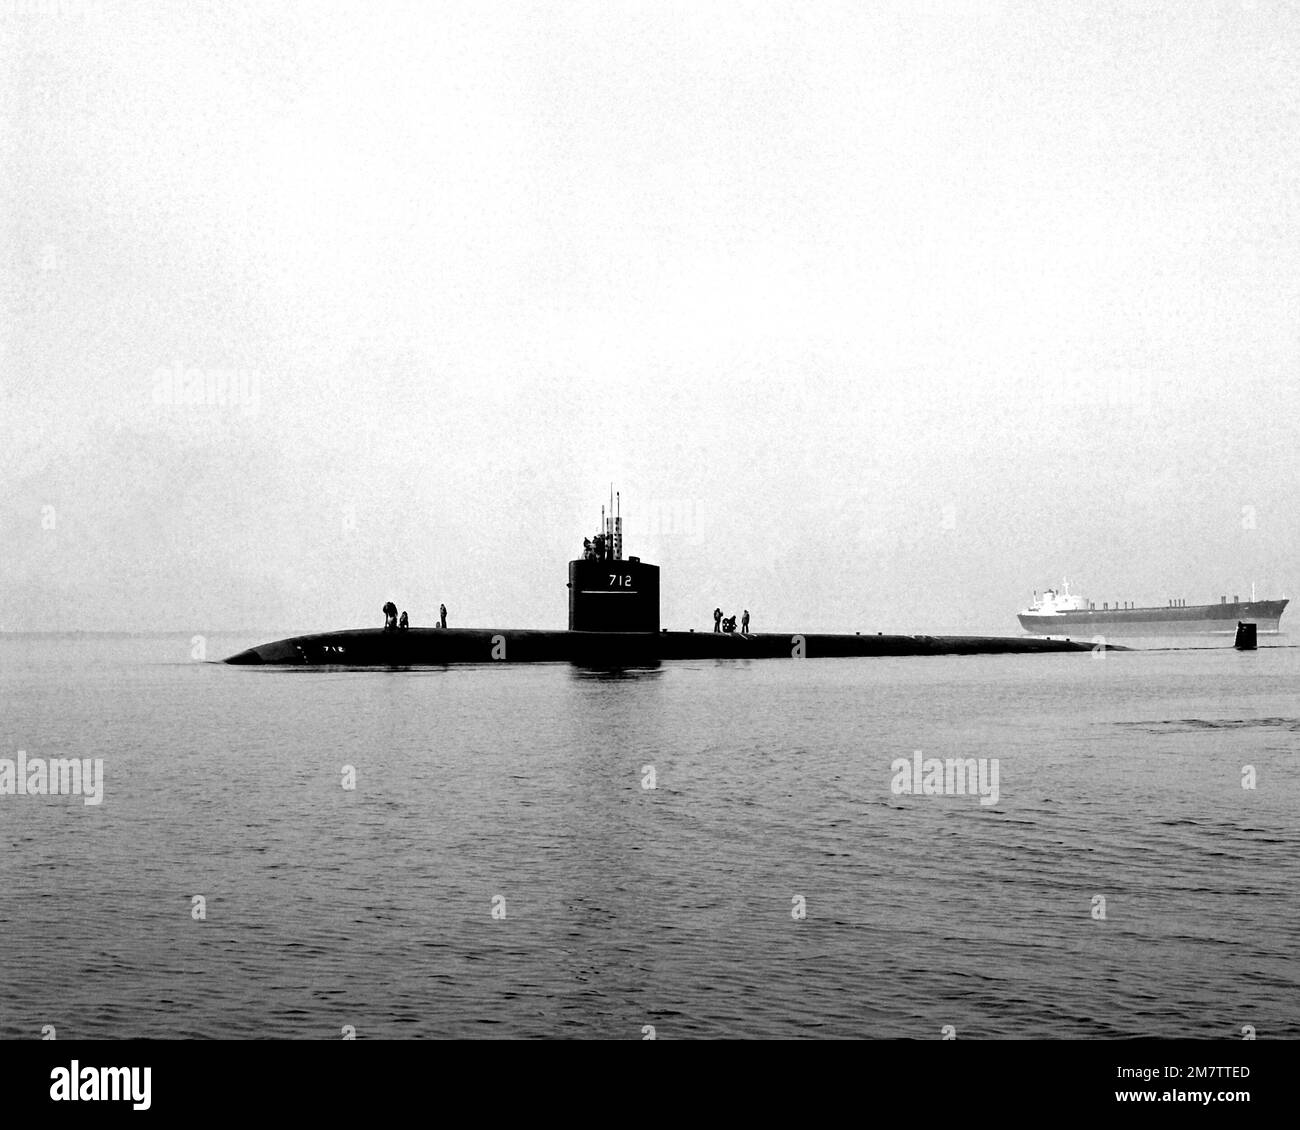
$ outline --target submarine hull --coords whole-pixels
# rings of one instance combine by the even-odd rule
[[[254,647],[225,659],[226,663],[240,665],[370,667],[432,666],[466,663],[525,662],[563,662],[607,666],[637,665],[668,660],[714,659],[813,658],[956,654],[1006,654],[1092,651],[1090,642],[1055,639],[992,637],[760,633],[560,631],[551,630],[414,628],[402,631],[360,629],[294,637]]]

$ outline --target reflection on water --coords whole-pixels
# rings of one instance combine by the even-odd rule
[[[638,681],[657,678],[662,674],[662,662],[654,661],[636,665],[624,666],[603,666],[583,664],[569,664],[570,677],[575,681],[596,681],[601,682]]]

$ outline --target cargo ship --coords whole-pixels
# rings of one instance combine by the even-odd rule
[[[1035,592],[1032,604],[1018,614],[1018,620],[1027,633],[1044,636],[1142,636],[1153,637],[1188,634],[1232,634],[1239,623],[1254,623],[1259,634],[1276,634],[1288,599],[1256,600],[1252,591],[1251,599],[1244,602],[1235,594],[1230,602],[1225,594],[1214,604],[1188,605],[1185,600],[1171,599],[1163,606],[1138,606],[1132,602],[1106,601],[1098,608],[1096,602],[1070,592],[1067,580],[1060,589],[1048,589],[1041,596]]]
[[[1070,652],[1096,651],[1090,642],[999,637],[906,635],[863,632],[836,634],[735,631],[735,615],[724,619],[717,608],[710,628],[670,631],[660,625],[660,567],[623,553],[622,522],[614,496],[608,514],[602,509],[600,534],[584,540],[582,556],[568,562],[568,629],[447,628],[444,615],[434,627],[416,626],[398,618],[392,601],[384,605],[385,627],[350,629],[292,637],[252,647],[223,661],[234,665],[377,667],[437,666],[448,664],[563,662],[605,667],[653,665],[665,660],[692,660]]]

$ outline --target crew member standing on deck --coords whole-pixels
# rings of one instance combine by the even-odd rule
[[[401,613],[398,625],[399,630],[407,630],[409,626],[408,612],[404,610]]]
[[[384,604],[382,611],[385,618],[384,631],[395,630],[397,622],[397,609],[393,602],[389,601]]]
[[[440,627],[445,630],[447,626],[447,610],[445,604],[440,604]]]
[[[721,623],[723,615],[720,608],[715,608],[713,615],[714,621],[714,632],[717,633],[721,632]]]
[[[750,618],[750,614],[747,610],[743,610],[741,622],[741,634],[748,634]]]

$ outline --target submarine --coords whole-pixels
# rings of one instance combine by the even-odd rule
[[[568,562],[568,630],[422,627],[354,629],[292,637],[250,648],[223,660],[238,665],[366,667],[379,668],[465,664],[565,662],[587,666],[642,666],[672,660],[831,658],[920,655],[1081,652],[1112,648],[1103,643],[1037,638],[863,634],[753,633],[731,631],[670,631],[660,626],[660,567],[623,553],[622,520],[612,501],[608,513],[602,505],[601,534],[585,541],[583,557]]]

